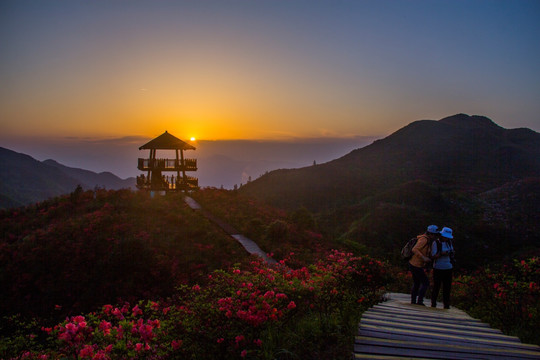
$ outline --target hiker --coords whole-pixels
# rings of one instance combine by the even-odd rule
[[[439,237],[438,227],[435,225],[429,225],[425,233],[417,236],[417,241],[412,250],[413,255],[409,261],[409,269],[411,272],[413,279],[413,285],[411,291],[411,304],[415,304],[425,306],[423,299],[429,285],[429,280],[425,271],[429,271],[426,267],[431,261],[431,244]]]
[[[444,309],[450,309],[450,295],[452,279],[454,250],[452,241],[453,237],[451,228],[443,227],[440,233],[441,237],[437,241],[437,243],[432,246],[433,270],[433,288],[431,300],[431,307],[436,307],[436,302],[441,285],[442,283],[443,303]]]

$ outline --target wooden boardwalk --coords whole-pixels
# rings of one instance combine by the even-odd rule
[[[522,344],[518,338],[504,335],[498,330],[492,328],[478,320],[471,317],[461,310],[454,308],[447,310],[410,304],[410,295],[405,294],[389,293],[387,301],[374,306],[363,314],[354,346],[354,359],[540,359],[540,347],[535,345]]]

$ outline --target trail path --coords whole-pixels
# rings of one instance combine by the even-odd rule
[[[257,255],[263,259],[266,263],[271,264],[276,264],[275,260],[271,258],[253,241],[241,234],[233,227],[227,223],[212,214],[208,211],[204,209],[192,198],[188,196],[185,196],[184,199],[188,206],[194,210],[200,212],[202,216],[203,216],[217,225],[227,234],[233,238],[241,244],[248,253],[252,254]]]
[[[388,293],[386,302],[375,305],[363,314],[354,346],[354,359],[361,359],[511,359],[540,359],[540,347],[536,345],[522,344],[518,338],[504,335],[500,330],[492,329],[486,324],[471,317],[463,311],[456,308],[447,309],[424,307],[410,304],[410,294]],[[184,196],[187,205],[218,226],[227,234],[240,243],[248,253],[258,255],[269,264],[276,264],[275,260],[271,258],[253,241],[241,234],[233,227],[204,209],[192,197]]]
[[[504,335],[500,330],[492,329],[486,324],[471,317],[461,310],[454,308],[447,310],[410,304],[410,295],[406,294],[387,293],[388,301],[375,305],[364,313],[360,323],[358,335],[355,340],[354,359],[540,359],[540,347],[536,345],[522,344],[518,338]]]

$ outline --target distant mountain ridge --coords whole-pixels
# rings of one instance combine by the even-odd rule
[[[304,205],[314,209],[320,209],[334,204],[353,203],[371,194],[390,189],[403,183],[419,180],[442,187],[456,189],[470,193],[480,193],[523,178],[540,176],[540,134],[528,129],[503,129],[487,117],[458,114],[438,120],[425,120],[415,121],[390,135],[367,146],[353,151],[338,159],[320,165],[291,170],[276,170],[244,186],[241,191],[280,206],[293,206]]]
[[[100,187],[110,189],[114,189],[129,188],[135,186],[134,178],[122,179],[110,172],[105,172],[97,173],[87,170],[78,168],[74,168],[63,165],[51,159],[43,161],[44,164],[60,169],[65,174],[82,182],[81,186],[84,188],[89,188]]]
[[[411,123],[387,137],[330,162],[298,169],[273,171],[243,186],[239,192],[293,212],[305,206],[312,213],[324,235],[342,242],[354,250],[400,263],[399,251],[405,241],[425,230],[428,224],[451,227],[456,235],[455,243],[462,267],[473,268],[481,261],[488,262],[516,258],[521,254],[536,255],[540,254],[540,147],[540,134],[528,129],[504,129],[485,117],[460,114],[438,120],[422,120]]]
[[[53,160],[48,160],[41,162],[28,155],[0,147],[0,162],[2,166],[0,173],[0,208],[9,208],[27,205],[36,202],[45,200],[52,197],[72,192],[79,184],[85,189],[92,189],[96,187],[111,189],[129,188],[135,186],[135,178],[130,178],[123,180],[109,172],[97,173],[86,170],[73,168],[62,165]]]

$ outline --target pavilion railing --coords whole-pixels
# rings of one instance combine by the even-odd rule
[[[147,177],[142,175],[137,177],[137,188],[147,190],[158,190],[171,191],[188,189],[194,189],[198,188],[198,178],[193,177],[189,176],[176,178],[172,177],[165,176],[158,180],[153,181]]]
[[[138,158],[138,169],[142,171],[160,170],[165,171],[197,171],[197,159],[184,159],[183,164],[181,160],[171,159],[152,159]]]

